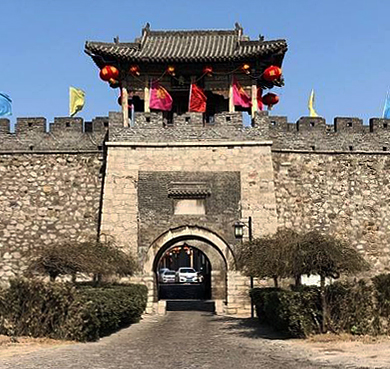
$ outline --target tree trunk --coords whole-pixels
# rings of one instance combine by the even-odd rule
[[[320,278],[320,286],[321,302],[323,319],[322,322],[322,333],[326,333],[327,332],[328,324],[328,315],[326,299],[325,292],[325,276],[321,275]]]
[[[101,284],[102,280],[102,274],[98,273],[93,275],[93,285],[95,286],[99,286]]]
[[[273,276],[274,286],[276,288],[278,288],[278,277],[277,276]]]
[[[295,286],[297,287],[301,286],[301,275],[297,275],[299,276],[295,276]]]

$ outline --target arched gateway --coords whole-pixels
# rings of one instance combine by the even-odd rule
[[[156,272],[160,261],[166,251],[177,245],[187,244],[194,246],[206,256],[211,265],[211,297],[215,302],[217,310],[222,312],[227,303],[228,291],[228,284],[229,272],[235,270],[235,261],[233,252],[227,243],[217,234],[203,227],[186,225],[171,229],[165,232],[156,239],[150,246],[144,260],[143,267],[143,273],[153,276],[153,294],[150,294],[150,302],[156,303],[158,301]]]

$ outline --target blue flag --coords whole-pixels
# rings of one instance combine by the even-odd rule
[[[386,96],[385,102],[383,110],[383,118],[388,119],[390,119],[390,100],[389,91]]]
[[[12,101],[10,97],[7,94],[3,93],[0,92],[0,117],[12,115]]]

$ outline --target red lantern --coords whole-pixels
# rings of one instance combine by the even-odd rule
[[[139,76],[140,74],[140,69],[138,65],[132,65],[129,70],[129,72],[133,75]]]
[[[245,63],[245,64],[242,65],[241,69],[244,73],[249,74],[250,74],[250,65]]]
[[[274,66],[269,66],[263,73],[263,78],[267,81],[271,82],[280,78],[282,74],[282,70],[280,67]]]
[[[175,76],[175,67],[173,66],[168,66],[167,71],[167,73],[171,75],[171,76]]]
[[[109,81],[111,79],[117,79],[119,75],[119,71],[116,67],[108,65],[108,66],[103,67],[100,72],[100,78],[105,81]]]
[[[204,74],[210,77],[211,75],[212,77],[213,69],[211,66],[205,66],[203,69],[203,74]]]
[[[269,107],[268,108],[268,109],[272,109],[273,105],[277,104],[280,101],[279,96],[273,93],[268,93],[262,97],[262,102]]]

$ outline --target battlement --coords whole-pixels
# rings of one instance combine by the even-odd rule
[[[369,125],[364,125],[362,119],[354,117],[335,117],[333,124],[328,124],[323,117],[300,117],[296,123],[288,122],[288,118],[284,116],[270,116],[267,111],[263,111],[256,114],[250,126],[244,126],[242,112],[236,112],[230,113],[226,112],[207,117],[200,113],[187,113],[180,115],[174,114],[169,116],[160,112],[144,113],[136,113],[132,127],[123,128],[122,113],[110,113],[110,124],[109,141],[155,142],[188,141],[232,141],[273,140],[273,150],[327,151],[338,152],[372,151],[377,152],[390,151],[390,120],[377,118],[370,118]]]
[[[11,130],[10,121],[7,119],[0,119],[0,152],[15,152],[26,151],[33,152],[70,151],[93,151],[102,150],[104,139],[107,133],[109,122],[108,117],[98,117],[89,122],[84,122],[83,118],[57,117],[48,126],[46,118],[42,117],[24,117],[17,119],[14,133]]]
[[[242,112],[225,112],[206,117],[203,113],[167,114],[162,112],[136,113],[134,123],[129,127],[123,127],[123,120],[121,112],[110,112],[108,117],[98,117],[86,122],[81,118],[58,117],[48,125],[44,117],[28,118],[17,118],[15,132],[11,132],[9,119],[0,119],[0,152],[10,152],[93,151],[102,150],[104,139],[115,142],[123,141],[140,142],[220,141],[247,141],[260,140],[273,141],[272,150],[284,150],[346,152],[358,152],[362,151],[377,152],[390,151],[390,119],[371,118],[368,125],[364,125],[362,119],[354,117],[335,117],[333,124],[328,124],[323,117],[302,117],[292,124],[286,116],[270,116],[267,111],[257,113],[249,126],[244,126]]]
[[[290,150],[331,151],[345,151],[349,152],[364,151],[373,151],[377,152],[390,151],[390,120],[379,118],[371,118],[368,125],[364,125],[362,119],[355,117],[338,117],[334,118],[333,124],[328,124],[323,117],[302,117],[295,123],[289,123],[286,116],[269,116],[269,138],[274,142],[273,149]]]

